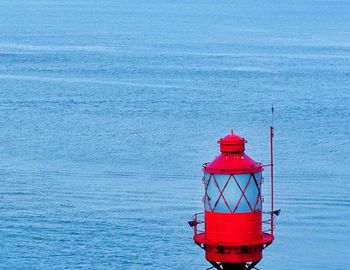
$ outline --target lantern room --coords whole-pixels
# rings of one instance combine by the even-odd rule
[[[245,145],[248,141],[232,132],[229,134],[218,141],[221,153],[213,161],[204,164],[203,169],[204,175],[202,180],[204,187],[203,201],[204,205],[204,212],[196,214],[190,224],[194,229],[194,242],[205,250],[207,260],[217,269],[252,269],[262,258],[262,250],[273,242],[273,211],[268,212],[268,219],[263,222],[263,204],[262,187],[263,179],[262,174],[264,165],[255,161],[245,154]],[[263,223],[270,225],[266,231],[263,227]]]

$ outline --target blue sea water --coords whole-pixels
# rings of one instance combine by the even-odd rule
[[[334,0],[264,1],[181,1],[155,0],[117,1],[77,0],[73,1],[25,0],[9,1],[1,0],[0,8],[0,269],[204,269],[208,267],[202,250],[193,243],[191,230],[186,223],[194,213],[202,210],[201,165],[218,155],[217,140],[232,128],[248,140],[247,153],[257,161],[269,163],[268,129],[271,122],[270,106],[275,105],[276,206],[283,210],[277,221],[276,240],[264,253],[259,269],[340,269],[350,269],[350,186],[349,181],[350,123],[350,2]],[[270,195],[266,180],[264,189],[265,197]]]

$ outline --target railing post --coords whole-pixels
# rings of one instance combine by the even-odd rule
[[[197,214],[195,214],[194,217],[194,235],[197,235]]]

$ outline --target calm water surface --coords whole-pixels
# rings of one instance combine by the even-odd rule
[[[208,267],[202,251],[192,243],[192,232],[186,223],[193,213],[202,210],[201,164],[215,157],[218,152],[217,139],[233,128],[248,139],[247,153],[259,162],[268,162],[268,130],[271,104],[275,104],[276,160],[276,203],[283,211],[277,221],[276,240],[266,251],[260,269],[350,269],[350,186],[349,181],[350,123],[350,5],[348,1],[305,0],[289,2],[269,1],[94,1],[23,1],[0,1],[0,269],[204,269]],[[267,185],[263,191],[268,195]]]

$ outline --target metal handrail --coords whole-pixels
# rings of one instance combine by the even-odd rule
[[[194,235],[205,233],[205,229],[204,212],[198,212],[200,213],[195,213],[193,216],[193,225]],[[269,215],[269,218],[262,221],[262,223],[268,225],[268,229],[263,229],[263,233],[268,233],[272,235],[273,235],[273,231],[275,227],[275,225],[273,221],[275,217],[273,215],[272,219],[270,215],[269,214],[269,213],[263,213]],[[199,227],[199,226],[201,223],[203,227]]]
[[[263,211],[263,214],[265,214],[269,216],[269,218],[262,221],[262,223],[268,225],[268,229],[263,229],[263,233],[268,233],[272,235],[273,235],[273,232],[275,228],[274,219],[275,217],[269,213],[264,213]]]
[[[203,228],[198,228],[198,226],[196,225],[203,224],[205,223],[204,218],[204,217],[200,219],[199,220],[198,216],[204,216],[204,212],[198,212],[200,213],[195,213],[193,216],[193,225],[194,235],[200,234],[205,232],[204,226]]]

